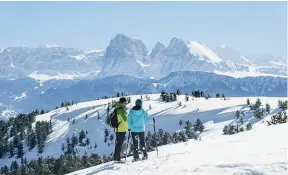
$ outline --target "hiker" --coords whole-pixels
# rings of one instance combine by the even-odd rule
[[[125,137],[126,133],[128,130],[128,125],[126,107],[127,103],[126,98],[122,97],[118,100],[120,101],[115,103],[115,104],[117,111],[117,119],[119,124],[118,128],[115,129],[116,137],[116,141],[114,155],[114,159],[116,162],[120,162],[121,160],[120,158],[121,150]]]
[[[147,113],[142,107],[142,100],[138,99],[137,99],[135,103],[135,105],[130,111],[128,117],[128,131],[131,131],[133,143],[133,147],[134,147],[133,153],[134,161],[135,161],[139,160],[138,145],[138,137],[140,140],[140,147],[143,154],[143,159],[147,159],[148,157],[148,155],[145,146],[145,133],[144,135],[145,129],[145,122],[147,123],[151,123],[151,120]]]

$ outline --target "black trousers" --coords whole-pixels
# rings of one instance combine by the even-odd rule
[[[139,159],[138,141],[138,137],[140,140],[140,148],[143,154],[143,157],[148,157],[147,152],[145,146],[145,136],[144,132],[132,132],[133,148],[134,148],[133,153],[134,160],[135,159]]]
[[[125,137],[126,132],[116,132],[116,141],[114,155],[114,160],[116,161],[120,161],[121,157],[121,150]]]

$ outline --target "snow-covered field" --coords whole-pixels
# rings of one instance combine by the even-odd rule
[[[288,140],[286,139],[288,130],[288,123],[275,126],[267,127],[266,124],[260,123],[255,127],[255,129],[234,135],[227,136],[221,135],[222,128],[224,123],[210,123],[205,126],[210,129],[203,135],[201,141],[189,141],[185,143],[181,143],[159,147],[159,156],[157,157],[155,152],[149,153],[149,160],[131,163],[131,158],[128,158],[127,164],[116,164],[111,162],[71,173],[69,175],[88,175],[97,174],[102,175],[147,174],[184,175],[188,174],[199,175],[229,175],[233,174],[238,175],[275,175],[287,175],[287,155]]]
[[[247,108],[246,101],[247,97],[229,98],[226,101],[221,98],[212,98],[208,100],[203,98],[197,99],[190,98],[187,103],[183,95],[178,97],[178,101],[167,103],[159,101],[160,94],[149,95],[150,100],[146,100],[145,95],[143,95],[143,106],[148,112],[148,114],[156,119],[156,125],[157,129],[161,128],[165,131],[171,132],[184,128],[178,124],[180,119],[184,122],[189,119],[193,124],[198,117],[206,125],[206,129],[201,135],[202,141],[191,141],[174,145],[164,146],[159,149],[160,157],[156,157],[155,153],[150,153],[150,159],[144,162],[132,163],[129,157],[127,165],[115,165],[110,163],[93,168],[81,171],[80,174],[98,173],[109,174],[135,174],[139,173],[148,174],[155,172],[158,174],[189,174],[193,173],[216,174],[231,174],[236,173],[240,174],[259,173],[269,174],[273,171],[284,174],[287,169],[287,150],[288,144],[284,137],[288,129],[287,124],[276,126],[266,127],[267,124],[260,121],[254,125],[255,129],[234,135],[228,136],[222,136],[222,130],[224,125],[231,122],[235,117],[236,110]],[[66,138],[70,137],[74,134],[78,137],[79,133],[82,129],[87,132],[87,136],[90,140],[90,146],[79,146],[75,147],[79,150],[79,155],[96,153],[100,155],[107,155],[113,152],[115,140],[109,140],[104,144],[104,132],[105,128],[109,128],[109,136],[114,132],[104,123],[107,115],[107,103],[114,99],[95,100],[94,101],[79,103],[69,107],[69,111],[65,108],[60,108],[36,117],[36,121],[48,120],[52,119],[53,131],[48,137],[45,144],[44,152],[40,155],[37,152],[37,147],[29,152],[25,146],[24,150],[27,161],[35,159],[40,156],[46,157],[50,156],[57,157],[64,153],[61,149],[62,144],[66,142]],[[264,106],[267,102],[271,105],[271,115],[276,112],[278,100],[285,98],[261,97],[260,98]],[[7,157],[0,160],[0,165],[10,165],[10,162],[16,159]],[[140,95],[131,96],[132,104],[127,105],[130,109],[135,101]],[[147,131],[153,131],[152,125],[147,125]],[[254,103],[257,97],[253,97],[249,100]],[[93,148],[95,143],[97,143],[97,148]],[[152,110],[148,109],[151,104]],[[178,106],[180,100],[182,105]],[[20,162],[20,158],[15,160]],[[86,120],[86,113],[88,117]]]

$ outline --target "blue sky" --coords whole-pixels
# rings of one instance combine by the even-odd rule
[[[37,47],[44,44],[54,44],[66,47],[72,47],[86,50],[93,49],[105,49],[109,43],[109,40],[114,37],[117,33],[122,33],[131,37],[141,39],[150,51],[158,40],[167,46],[171,38],[175,36],[185,40],[197,40],[214,49],[217,45],[224,43],[245,54],[271,53],[277,55],[286,55],[287,47],[286,39],[287,39],[287,2],[0,2],[0,47],[17,46]]]

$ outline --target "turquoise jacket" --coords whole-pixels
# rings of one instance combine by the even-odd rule
[[[133,132],[144,132],[145,130],[145,123],[152,123],[152,122],[146,111],[142,109],[142,108],[138,106],[134,106],[130,111],[128,115],[128,129],[130,129],[132,133]]]

